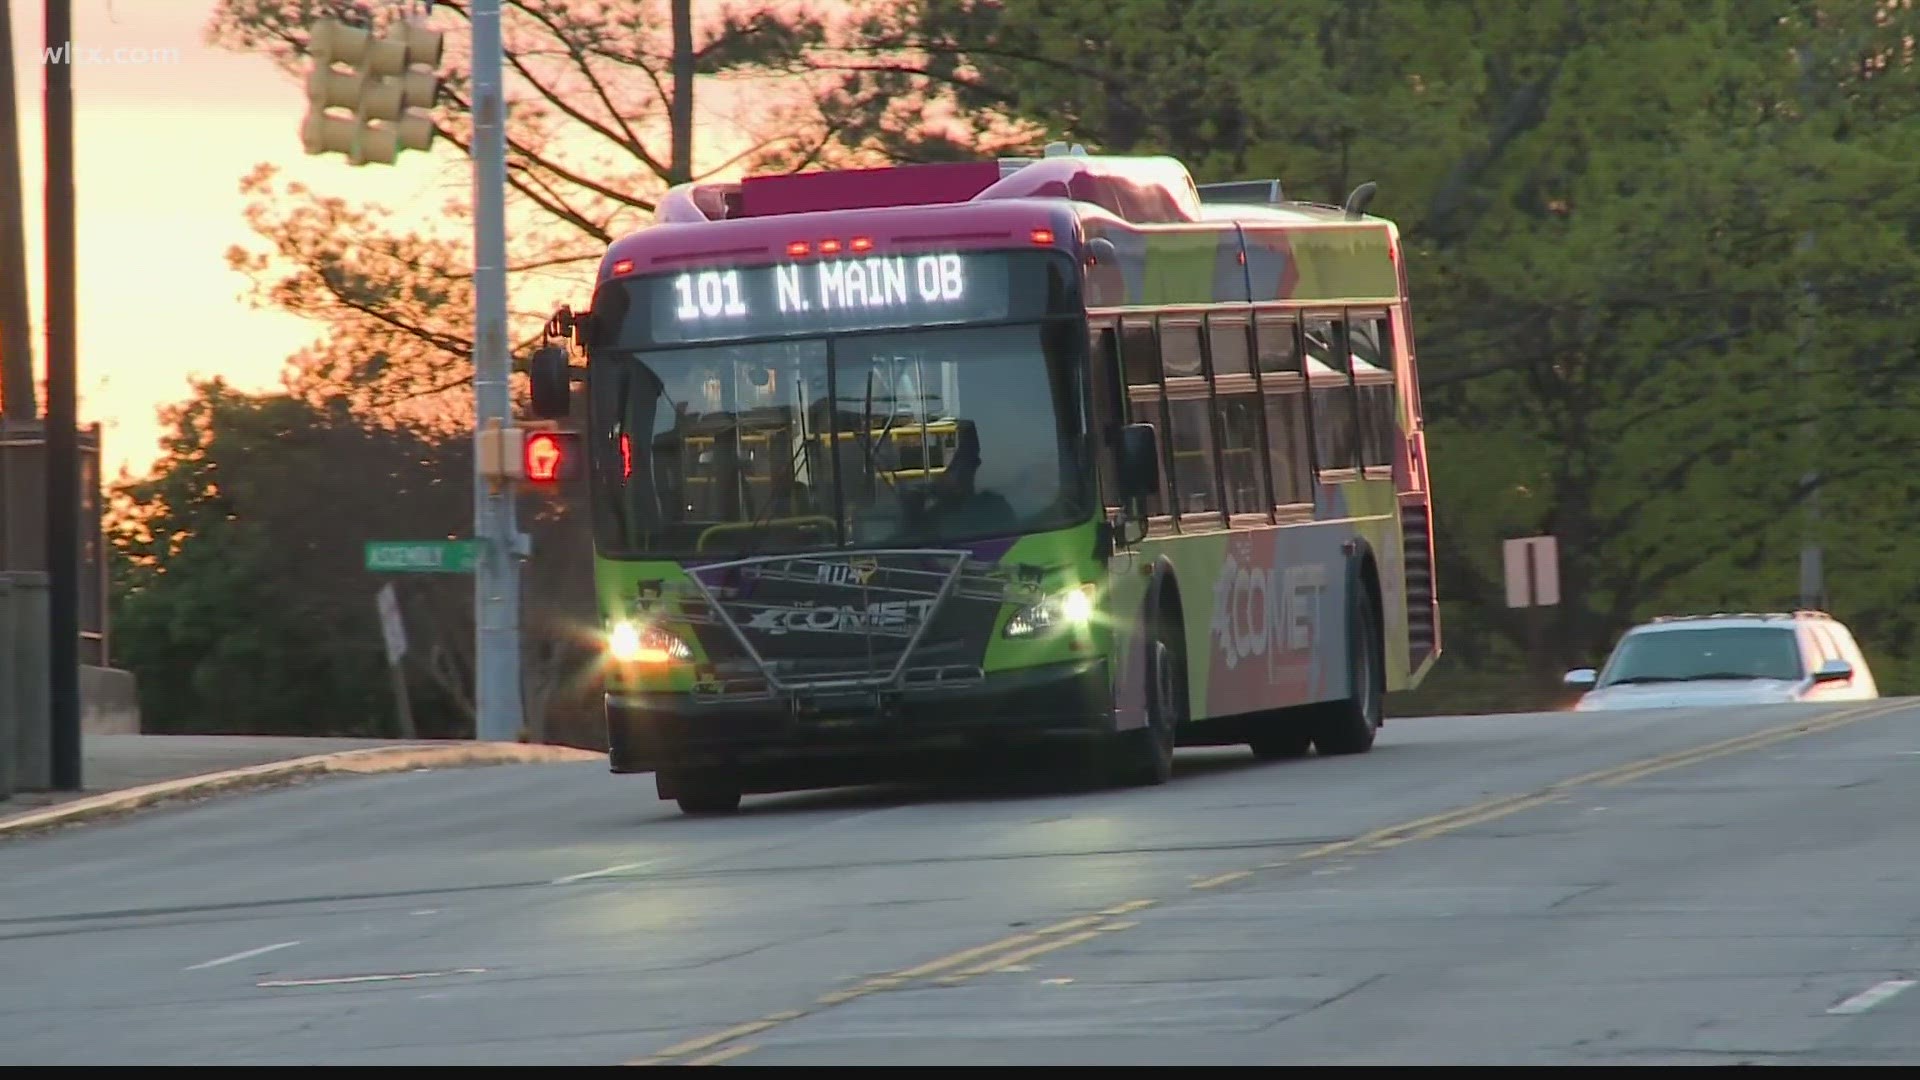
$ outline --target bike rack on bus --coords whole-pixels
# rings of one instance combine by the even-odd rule
[[[909,665],[950,599],[956,597],[1000,603],[1028,592],[1039,598],[1038,579],[1018,576],[1002,566],[981,564],[965,549],[896,548],[759,556],[688,568],[687,579],[699,596],[698,611],[683,604],[675,615],[693,625],[724,626],[759,673],[762,692],[728,690],[728,684],[744,680],[715,678],[703,692],[696,683],[695,697],[743,699],[899,691],[907,686],[965,685],[985,679],[979,664],[941,665],[919,670]],[[864,609],[878,590],[886,600],[931,600],[915,626],[893,627],[869,617],[862,625],[860,635],[868,656],[868,674],[795,679],[782,672],[783,661],[769,661],[746,635],[736,616],[760,610],[791,611],[792,605],[716,595],[716,589],[737,588],[708,583],[703,576],[807,584],[830,594],[843,590],[858,593]],[[889,671],[873,673],[873,649],[875,638],[906,639]],[[952,561],[945,570],[929,570],[883,563],[890,556]],[[875,564],[868,579],[849,580],[822,572],[823,568],[845,570],[859,567],[864,561]],[[888,584],[877,590],[870,579],[878,574]],[[924,583],[918,589],[901,581]]]

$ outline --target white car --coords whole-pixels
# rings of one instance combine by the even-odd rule
[[[1621,638],[1602,670],[1581,667],[1565,674],[1567,686],[1589,688],[1573,708],[1583,711],[1878,699],[1879,694],[1869,666],[1848,628],[1828,614],[1815,611],[1666,616],[1634,627]]]

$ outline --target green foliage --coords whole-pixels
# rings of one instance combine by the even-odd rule
[[[1064,0],[1043,5],[917,0],[911,14],[932,51],[960,58],[970,104],[1003,108],[1047,124],[1049,134],[1112,152],[1172,152],[1205,180],[1278,176],[1292,196],[1336,203],[1363,179],[1382,184],[1373,210],[1399,221],[1406,237],[1440,533],[1438,583],[1449,608],[1447,665],[1506,667],[1527,655],[1540,686],[1571,659],[1590,659],[1632,620],[1670,609],[1790,606],[1797,601],[1799,537],[1809,529],[1826,541],[1834,605],[1893,671],[1914,656],[1916,625],[1902,610],[1920,591],[1899,515],[1909,483],[1901,466],[1920,438],[1912,397],[1920,330],[1909,316],[1919,291],[1920,185],[1913,184],[1916,11],[1865,0],[1782,9],[1727,0],[1345,2],[1177,4],[1168,0]],[[1499,541],[1544,531],[1561,537],[1563,601],[1534,651],[1528,624],[1503,606]]]
[[[168,457],[153,475],[117,489],[112,581],[115,660],[137,674],[148,730],[304,734],[393,734],[393,704],[374,600],[379,581],[361,570],[363,540],[453,535],[470,497],[438,461],[444,450],[407,434],[363,428],[341,408],[322,412],[288,396],[245,396],[217,380],[197,384],[193,398],[169,411]],[[412,691],[422,734],[457,734],[464,723],[455,702],[424,681]],[[441,520],[432,532],[419,531],[433,517]]]

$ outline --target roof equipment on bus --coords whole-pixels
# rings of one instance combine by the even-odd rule
[[[1346,216],[1349,220],[1357,220],[1364,216],[1366,208],[1371,202],[1377,190],[1377,183],[1368,180],[1355,188],[1346,201],[1344,208]]]

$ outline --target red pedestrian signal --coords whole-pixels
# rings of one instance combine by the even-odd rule
[[[538,484],[551,484],[574,479],[581,473],[579,436],[574,432],[541,430],[525,432],[522,450],[522,475],[527,482]]]

